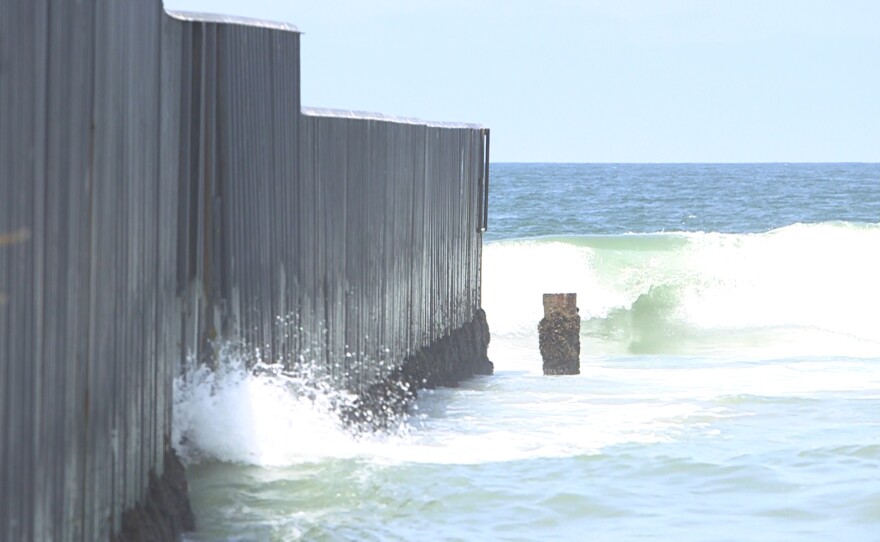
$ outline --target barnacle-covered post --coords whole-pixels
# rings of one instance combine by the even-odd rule
[[[580,373],[580,342],[579,338],[580,330],[580,319],[577,306],[577,296],[573,293],[566,294],[543,294],[544,317],[539,324],[539,343],[541,355],[543,359],[543,374],[548,375],[575,375]]]

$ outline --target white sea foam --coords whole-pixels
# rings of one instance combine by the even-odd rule
[[[543,293],[560,292],[592,292],[591,303],[581,308],[583,316],[593,316],[589,311],[601,312],[626,301],[619,292],[600,287],[594,264],[594,251],[563,242],[532,240],[490,243],[483,248],[483,306],[492,312],[490,325],[492,333],[511,334],[533,334],[542,314],[541,297]]]
[[[874,314],[880,303],[880,253],[880,226],[830,223],[810,225],[799,224],[759,234],[678,233],[598,238],[594,237],[507,241],[491,243],[484,248],[483,302],[494,334],[531,335],[542,315],[541,294],[547,292],[577,292],[586,334],[607,342],[624,344],[639,352],[684,352],[693,347],[703,351],[716,345],[722,351],[776,349],[776,356],[801,352],[852,355],[876,355],[880,350],[880,335]]]
[[[326,456],[330,453],[345,453],[354,438],[342,427],[338,414],[340,406],[352,401],[350,394],[337,390],[303,372],[295,376],[284,374],[278,366],[259,366],[247,368],[243,358],[232,349],[222,349],[216,371],[203,366],[175,379],[173,438],[176,447],[186,461],[196,461],[205,458],[229,462],[259,465],[283,465]]]
[[[559,457],[600,453],[603,448],[620,444],[671,441],[679,435],[686,420],[704,408],[688,401],[655,401],[647,396],[622,405],[606,402],[587,379],[558,380],[559,389],[540,393],[484,393],[486,385],[506,378],[502,376],[472,381],[473,391],[444,389],[422,392],[415,411],[394,430],[381,433],[353,433],[340,422],[339,406],[350,403],[352,396],[306,378],[285,375],[278,367],[265,366],[247,369],[240,357],[225,350],[215,371],[202,366],[175,381],[173,442],[187,463],[209,460],[261,466],[284,466],[336,458],[364,458],[380,463],[473,464],[543,457]]]
[[[880,347],[874,311],[880,304],[880,257],[869,247],[880,246],[880,228],[826,224],[797,225],[762,234],[728,235],[701,233],[497,242],[485,246],[483,293],[493,338],[489,352],[498,374],[466,383],[462,389],[422,392],[416,411],[393,432],[353,435],[339,420],[339,407],[351,402],[352,395],[334,389],[304,367],[293,376],[272,365],[248,369],[234,349],[223,349],[218,370],[197,369],[175,381],[174,443],[189,462],[205,459],[264,466],[289,465],[335,458],[362,458],[374,463],[476,464],[536,458],[600,454],[611,446],[676,442],[696,433],[716,435],[729,417],[750,415],[748,410],[733,406],[742,398],[808,398],[823,394],[866,394],[880,387],[876,365]],[[553,291],[577,291],[584,324],[581,377],[554,379],[542,378],[535,326],[541,317],[541,294]],[[615,351],[614,345],[632,348],[641,344],[643,356],[631,356]]]

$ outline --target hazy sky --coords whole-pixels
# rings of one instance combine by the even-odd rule
[[[880,2],[873,0],[617,0],[595,1],[555,0],[532,1],[470,0],[166,0],[167,8],[218,12],[291,22],[302,31],[302,105],[373,111],[432,120],[478,122],[492,129],[492,161],[613,162],[880,161]]]

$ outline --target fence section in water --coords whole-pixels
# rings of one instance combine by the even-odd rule
[[[235,337],[262,351],[265,359],[313,361],[327,368],[340,384],[360,390],[388,372],[410,354],[471,320],[480,303],[480,231],[484,224],[488,132],[472,125],[437,125],[378,116],[319,110],[301,112],[299,96],[299,34],[290,26],[192,14],[164,14],[160,2],[92,0],[73,2],[13,0],[0,4],[0,493],[0,540],[106,540],[121,527],[121,513],[144,500],[150,471],[161,475],[171,430],[171,382],[187,355],[210,361],[212,340]]]
[[[296,271],[299,325],[299,352],[309,351],[312,358],[330,368],[341,384],[358,390],[390,372],[402,359],[472,320],[480,304],[480,268],[481,242],[478,230],[485,132],[474,125],[426,123],[351,112],[308,109],[301,120],[301,168],[297,230],[298,254],[304,255]]]

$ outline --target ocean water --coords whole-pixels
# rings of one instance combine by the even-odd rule
[[[188,540],[674,540],[679,541],[880,540],[880,164],[635,165],[493,164],[489,226],[484,247],[483,303],[493,332],[489,353],[497,374],[467,381],[458,388],[422,392],[415,412],[386,435],[352,435],[341,429],[333,410],[348,397],[304,377],[292,378],[268,367],[256,375],[243,370],[231,349],[218,373],[196,372],[176,382],[174,440],[186,459],[198,530]],[[536,330],[544,292],[577,292],[581,318],[581,375],[569,377],[543,377]]]

